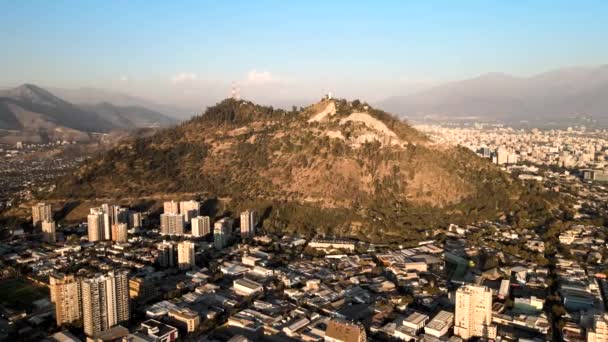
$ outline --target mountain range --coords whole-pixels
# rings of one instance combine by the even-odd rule
[[[131,130],[139,128],[156,127],[163,127],[175,124],[177,120],[155,111],[140,106],[118,106],[107,102],[87,105],[77,105],[58,97],[46,90],[37,86],[29,84],[25,84],[16,88],[0,91],[0,142],[7,142],[21,141],[40,142],[51,140],[87,140],[91,133],[103,133],[118,130]]]
[[[37,194],[46,201],[66,203],[76,212],[86,213],[86,208],[96,201],[107,201],[135,205],[142,201],[148,204],[170,199],[196,199],[221,203],[220,207],[242,210],[252,207],[262,214],[264,229],[309,235],[322,234],[353,237],[378,242],[396,242],[425,237],[429,228],[486,219],[525,217],[532,221],[547,214],[553,205],[541,195],[542,188],[524,185],[518,179],[513,179],[494,165],[463,148],[437,145],[420,132],[393,116],[359,101],[333,100],[326,99],[302,109],[288,111],[258,105],[248,101],[226,99],[187,122],[149,136],[122,141],[105,153],[88,160],[72,174],[58,180],[52,192]]]
[[[391,97],[377,104],[381,108],[412,120],[469,120],[499,122],[514,125],[523,125],[547,127],[557,127],[578,124],[586,125],[590,127],[608,127],[608,65],[597,67],[579,67],[556,70],[529,77],[517,77],[499,73],[490,73],[476,78],[443,84],[411,95]]]

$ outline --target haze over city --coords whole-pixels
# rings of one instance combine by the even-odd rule
[[[1,38],[4,48],[0,58],[1,86],[12,87],[25,82],[55,88],[98,88],[116,91],[196,111],[230,95],[231,82],[238,82],[243,97],[266,104],[287,107],[307,104],[329,91],[346,98],[360,98],[373,102],[392,96],[409,94],[436,85],[496,72],[517,76],[529,76],[566,67],[592,67],[606,64],[608,48],[604,42],[607,38],[608,5],[602,1],[586,1],[575,4],[569,1],[539,1],[515,5],[505,2],[472,1],[447,3],[443,1],[406,2],[388,1],[379,5],[367,2],[324,1],[289,4],[278,1],[239,1],[216,3],[193,1],[149,5],[142,1],[112,1],[91,3],[85,8],[73,1],[4,2]]]

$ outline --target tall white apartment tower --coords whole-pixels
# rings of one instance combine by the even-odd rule
[[[87,336],[93,337],[104,331],[117,325],[128,321],[130,317],[129,298],[129,289],[127,272],[110,272],[106,275],[99,275],[82,281],[81,285],[82,295],[82,303],[84,330]]]
[[[194,218],[193,218],[191,223],[192,229],[192,235],[195,237],[203,237],[208,235],[211,233],[210,218],[209,216],[199,216]]]
[[[465,285],[456,291],[454,334],[466,340],[473,337],[480,337],[488,339],[496,339],[496,325],[492,325],[492,294],[490,289],[485,286],[469,285]]]
[[[255,234],[255,228],[257,223],[256,220],[256,212],[252,210],[247,210],[242,212],[240,216],[240,233],[242,238],[252,238]]]
[[[82,305],[80,281],[73,275],[68,275],[56,273],[49,276],[49,285],[51,301],[55,304],[56,322],[59,327],[65,324],[71,324],[78,322],[82,319]]]
[[[184,216],[180,214],[167,213],[169,214],[161,214],[160,218],[161,224],[161,234],[180,235],[184,235]]]
[[[195,266],[195,244],[190,241],[183,241],[178,244],[178,266],[180,270],[186,270],[190,269]]]
[[[32,207],[32,222],[35,227],[39,227],[43,221],[53,221],[52,209],[50,204],[42,203],[38,203]]]
[[[56,242],[56,225],[55,221],[48,221],[44,220],[43,222],[42,220],[42,226],[43,240],[46,242],[52,243]]]

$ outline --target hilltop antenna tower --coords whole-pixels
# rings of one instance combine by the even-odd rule
[[[231,93],[231,98],[237,100],[237,101],[240,100],[240,88],[239,88],[237,83],[236,82],[232,82]]]

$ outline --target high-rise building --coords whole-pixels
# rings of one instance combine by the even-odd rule
[[[105,219],[107,215],[99,211],[91,209],[91,213],[87,216],[88,228],[88,240],[91,242],[99,241],[104,239],[105,223]]]
[[[456,290],[455,321],[454,334],[466,340],[473,337],[480,337],[493,340],[496,336],[496,325],[492,324],[492,292],[487,286],[466,285]]]
[[[195,264],[195,246],[193,242],[189,241],[183,241],[178,244],[178,265],[180,270],[187,270],[192,268]]]
[[[43,222],[42,220],[42,226],[43,240],[46,242],[52,243],[56,242],[56,225],[55,221],[48,221],[44,220]]]
[[[111,209],[108,204],[104,204],[100,207],[90,208],[90,213],[88,217],[88,221],[93,220],[94,222],[95,231],[91,235],[91,231],[89,229],[89,236],[95,236],[98,238],[95,240],[89,240],[92,241],[107,240],[111,239],[111,215],[106,211]],[[89,223],[89,227],[91,226]]]
[[[226,217],[214,223],[214,245],[216,249],[222,249],[227,246],[230,240],[233,221],[230,218]]]
[[[195,237],[203,237],[208,235],[211,233],[210,218],[209,216],[199,216],[194,218],[193,218],[191,222],[192,230],[192,235]]]
[[[124,271],[112,272],[105,275],[99,275],[82,281],[81,285],[84,328],[86,335],[92,337],[119,324],[128,322],[130,317],[128,273]]]
[[[142,215],[140,212],[130,211],[129,216],[128,222],[129,228],[141,228],[143,222]]]
[[[49,284],[51,300],[55,304],[56,319],[57,325],[71,324],[80,321],[82,318],[82,306],[80,282],[74,275],[56,274],[51,274],[49,278]]]
[[[38,203],[32,207],[32,222],[35,227],[39,227],[43,221],[53,221],[52,208],[50,204],[42,203]]]
[[[158,253],[157,261],[160,266],[165,268],[167,267],[171,267],[175,266],[175,250],[174,243],[168,241],[164,241],[157,245]]]
[[[240,216],[240,233],[242,238],[252,238],[255,234],[255,228],[257,223],[256,220],[256,212],[252,210],[247,210],[242,212]]]
[[[174,201],[172,200],[173,201],[168,201],[164,202],[164,207],[163,205],[164,210],[163,213],[166,214],[179,214],[179,202]]]
[[[197,201],[192,200],[188,201],[184,201],[180,202],[179,207],[179,213],[183,215],[184,215],[184,219],[187,224],[191,223],[192,218],[196,217],[199,215],[200,207],[200,203]]]
[[[591,342],[608,342],[608,316],[606,315],[602,316],[598,315],[593,317],[593,326],[587,330],[587,337],[586,341]]]
[[[160,218],[161,224],[161,234],[180,235],[184,235],[184,216],[180,214],[175,214],[172,213],[168,214],[161,214]]]
[[[128,241],[128,227],[127,223],[120,223],[116,224],[115,222],[112,227],[112,240],[116,242],[122,243]]]

